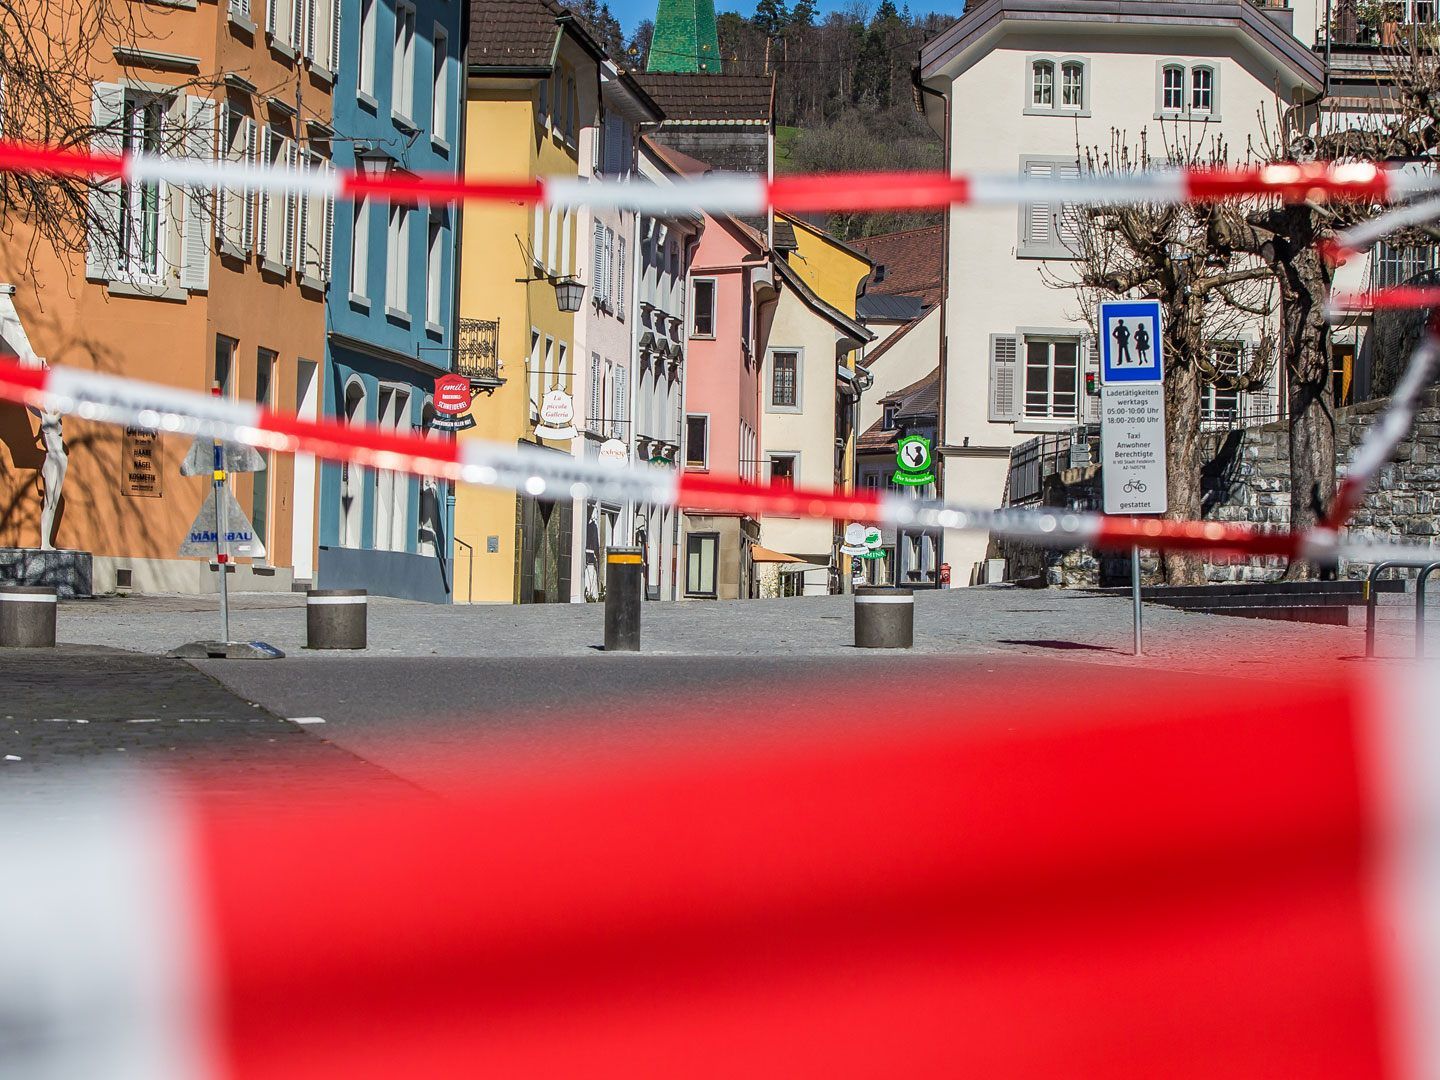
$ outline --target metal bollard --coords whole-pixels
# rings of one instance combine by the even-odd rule
[[[0,586],[0,647],[42,648],[55,646],[58,597],[55,588],[31,586]]]
[[[367,645],[367,591],[359,589],[333,589],[329,590],[308,590],[307,595],[307,649],[365,649]]]
[[[637,547],[609,548],[606,558],[604,629],[604,648],[606,652],[640,651],[641,633],[641,614],[644,566],[641,550]]]
[[[914,599],[912,588],[861,587],[856,589],[854,608],[854,643],[856,648],[911,648],[913,643]]]
[[[1440,562],[1432,562],[1424,565],[1417,576],[1415,600],[1415,655],[1418,660],[1425,657],[1425,624],[1424,620],[1426,603],[1426,583],[1430,574],[1440,568]]]

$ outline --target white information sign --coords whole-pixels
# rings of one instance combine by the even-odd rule
[[[1165,416],[1163,384],[1151,382],[1108,384],[1102,387],[1101,457],[1105,514],[1160,514],[1167,509]]]

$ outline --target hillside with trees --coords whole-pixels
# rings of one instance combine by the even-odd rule
[[[953,16],[934,14],[916,16],[886,0],[873,10],[859,0],[820,19],[814,0],[760,0],[752,18],[728,11],[718,15],[719,42],[726,73],[776,74],[776,125],[799,130],[782,134],[786,145],[779,167],[798,172],[937,169],[943,167],[943,146],[915,106],[911,75],[923,43],[953,22]],[[842,238],[855,238],[938,222],[938,213],[831,215],[827,226]],[[653,26],[648,20],[641,23],[626,44],[627,66],[644,69]]]

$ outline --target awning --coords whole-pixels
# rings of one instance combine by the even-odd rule
[[[758,562],[781,563],[806,563],[807,560],[769,549],[758,544],[753,544],[751,548],[752,560]]]

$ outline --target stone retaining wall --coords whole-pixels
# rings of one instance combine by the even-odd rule
[[[1203,434],[1201,443],[1203,466],[1202,508],[1205,520],[1259,524],[1279,530],[1289,526],[1289,451],[1286,425],[1275,423],[1251,428]],[[1440,532],[1440,389],[1426,393],[1410,436],[1398,445],[1353,519],[1350,534],[1385,541],[1432,542]],[[1129,557],[1097,557],[1093,551],[1048,552],[1016,543],[991,541],[991,557],[1007,558],[1007,580],[1072,587],[1121,584],[1129,581]],[[1054,473],[1043,481],[1042,503],[1054,506],[1100,506],[1100,468],[1093,466]],[[1284,572],[1287,560],[1276,557],[1207,560],[1207,578],[1213,582],[1277,580]],[[1337,452],[1340,476],[1351,452],[1389,402],[1382,398],[1338,411]],[[1148,557],[1142,560],[1146,583],[1159,581],[1159,559]],[[1342,564],[1342,577],[1364,578],[1369,564]],[[1098,439],[1091,456],[1098,460]]]

